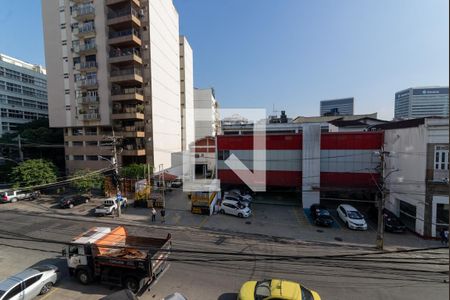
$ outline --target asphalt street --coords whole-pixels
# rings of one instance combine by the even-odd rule
[[[323,299],[437,299],[449,299],[448,271],[449,267],[449,249],[401,250],[396,252],[380,253],[371,248],[359,246],[313,242],[303,242],[299,240],[275,238],[243,234],[233,234],[203,230],[178,226],[144,225],[127,221],[125,225],[131,232],[147,236],[163,237],[170,232],[173,237],[173,251],[169,267],[166,272],[141,299],[161,299],[165,296],[174,292],[180,292],[190,299],[235,299],[240,286],[247,280],[271,278],[282,278],[300,282],[306,286],[319,292]],[[1,210],[0,218],[0,278],[4,278],[35,264],[42,263],[55,263],[65,270],[65,262],[60,256],[62,245],[73,237],[93,226],[116,226],[121,220],[98,220],[87,217],[57,216],[53,217],[36,213],[24,213]],[[51,293],[40,299],[98,299],[107,294],[114,292],[115,288],[95,284],[88,286],[82,286],[64,272],[62,280]]]

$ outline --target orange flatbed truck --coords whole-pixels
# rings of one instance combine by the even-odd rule
[[[95,227],[76,237],[63,249],[62,254],[66,258],[70,274],[78,279],[83,284],[88,284],[94,281],[99,281],[104,284],[123,287],[129,289],[135,293],[142,293],[153,282],[161,275],[168,266],[167,260],[171,250],[171,237],[169,233],[166,238],[153,238],[129,235],[125,227],[119,226],[113,229],[106,227]]]

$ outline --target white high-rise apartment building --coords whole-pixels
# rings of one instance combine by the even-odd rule
[[[194,95],[195,121],[195,140],[210,136],[215,137],[220,131],[220,127],[219,106],[217,101],[215,97],[215,92],[213,88],[200,89],[194,88]]]
[[[394,115],[395,119],[404,119],[434,116],[449,117],[449,88],[436,86],[437,87],[422,87],[410,88],[400,91],[395,94],[395,111]]]
[[[131,163],[148,163],[158,170],[161,164],[165,169],[171,166],[171,154],[182,150],[182,128],[180,102],[181,97],[180,70],[179,21],[178,14],[171,0],[42,0],[49,99],[50,126],[65,128],[65,140],[66,166],[69,173],[82,168],[97,169],[108,166],[109,162],[99,156],[109,159],[112,154],[110,146],[102,146],[101,142],[104,136],[116,135],[122,137],[119,163],[123,165]]]
[[[36,119],[48,117],[47,88],[47,82],[46,71],[42,66],[31,64],[0,53],[0,121],[1,125],[0,130],[0,136],[5,133],[11,132],[15,131],[18,125],[26,123]]]

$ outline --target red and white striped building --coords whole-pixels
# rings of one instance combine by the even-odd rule
[[[302,190],[303,181],[316,176],[311,187],[315,190],[324,190],[375,189],[379,176],[377,169],[380,163],[379,157],[375,152],[380,150],[383,144],[383,132],[330,132],[324,133],[319,130],[316,135],[304,136],[304,133],[276,134],[267,134],[266,139],[266,188],[285,188]],[[243,185],[242,180],[227,165],[225,161],[232,153],[249,169],[253,171],[253,151],[262,149],[254,149],[253,142],[253,135],[223,135],[217,137],[218,165],[218,177],[222,185]],[[305,169],[310,169],[311,161],[319,176],[313,173],[304,174]]]

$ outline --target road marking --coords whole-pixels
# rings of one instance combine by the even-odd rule
[[[53,289],[41,298],[39,299],[42,300],[46,299],[57,290],[58,290],[58,288],[53,287]]]
[[[208,216],[204,218],[201,222],[198,227],[201,228],[203,227],[209,218],[209,216]]]

